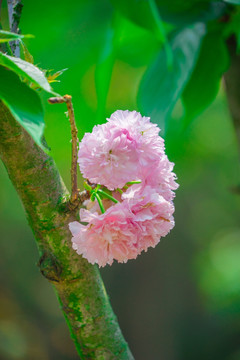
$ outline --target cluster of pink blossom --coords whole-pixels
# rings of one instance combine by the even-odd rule
[[[146,251],[148,247],[155,247],[161,237],[166,235],[174,226],[173,212],[174,208],[172,201],[174,197],[174,191],[178,186],[175,181],[176,175],[172,172],[174,164],[169,161],[165,153],[164,140],[158,135],[159,129],[156,124],[150,123],[150,118],[144,117],[134,111],[116,111],[105,124],[95,126],[92,132],[84,135],[79,147],[79,163],[82,174],[91,184],[98,184],[97,189],[94,185],[91,200],[85,202],[86,209],[80,209],[80,221],[88,224],[84,225],[76,221],[69,224],[73,237],[72,241],[74,249],[91,263],[96,263],[100,266],[111,265],[114,259],[120,262],[125,262],[129,259],[136,258],[142,251]]]

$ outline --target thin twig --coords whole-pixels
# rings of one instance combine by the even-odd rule
[[[78,198],[77,177],[77,156],[78,136],[77,138],[78,131],[76,125],[73,107],[72,102],[72,97],[69,95],[65,95],[64,98],[66,101],[66,103],[68,111],[70,124],[71,128],[72,144],[72,153],[71,174],[71,183],[72,187],[71,198],[71,202],[74,203]]]
[[[12,31],[13,19],[13,9],[14,5],[13,2],[15,1],[11,0],[7,0],[8,12],[9,23],[10,31]]]
[[[70,95],[66,95],[62,97],[56,97],[48,99],[48,103],[53,104],[66,103],[68,111],[70,126],[71,126],[72,148],[71,172],[71,195],[70,202],[73,204],[77,204],[79,199],[79,194],[77,184],[77,154],[78,136],[77,138],[78,131],[76,125],[73,107],[72,102],[72,98]]]
[[[20,20],[23,4],[22,5],[22,0],[9,0],[7,1],[8,7],[8,13],[9,21],[10,31],[15,33],[19,33],[19,29],[18,28]],[[9,43],[12,51],[13,53],[16,57],[20,57],[20,51],[19,40],[16,40]]]
[[[13,16],[12,31],[15,33],[19,33],[19,29],[18,28],[22,11],[23,6],[22,1],[23,0],[14,0]]]

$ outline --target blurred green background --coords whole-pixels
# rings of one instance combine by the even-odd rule
[[[240,239],[239,212],[240,199],[233,189],[239,182],[239,164],[236,140],[222,85],[215,102],[183,132],[179,125],[182,115],[181,103],[177,104],[172,116],[170,130],[166,140],[167,153],[171,161],[175,162],[175,169],[180,187],[177,191],[175,202],[176,210],[175,214],[176,226],[166,238],[162,239],[159,245],[126,264],[114,264],[101,270],[102,275],[113,307],[125,336],[136,359],[167,360],[240,360]],[[118,109],[138,110],[136,99],[137,91],[142,75],[159,46],[159,42],[150,31],[133,24],[122,15],[114,13],[111,3],[107,0],[95,0],[63,2],[43,0],[39,2],[25,0],[21,23],[21,32],[35,34],[35,39],[28,40],[28,45],[37,65],[44,69],[60,70],[68,68],[54,88],[60,94],[72,94],[80,136],[91,130],[94,124],[104,122],[106,117]],[[69,360],[78,358],[52,288],[41,275],[36,265],[38,256],[32,233],[27,223],[21,204],[2,164],[0,168],[0,227],[1,231],[0,256],[0,359],[7,360]],[[47,95],[43,94],[43,101],[46,112],[46,138],[64,181],[70,186],[70,132],[64,105],[47,105]],[[121,23],[119,36],[121,45],[110,62],[114,63],[106,109],[99,109],[95,85],[96,67],[101,58],[106,41],[106,33],[114,20]]]

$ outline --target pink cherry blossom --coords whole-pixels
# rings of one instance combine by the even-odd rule
[[[155,247],[158,242],[159,242],[161,237],[166,236],[170,230],[174,227],[174,221],[173,217],[174,209],[173,203],[171,201],[167,201],[164,197],[157,193],[156,193],[155,189],[150,186],[134,185],[123,195],[123,201],[128,201],[129,206],[136,222],[141,226],[142,232],[141,237],[139,243],[139,247],[140,251],[144,250],[146,251],[148,247]]]
[[[109,208],[102,216],[83,209],[80,210],[80,217],[82,222],[88,222],[87,227],[77,222],[70,223],[69,226],[73,236],[72,241],[74,249],[91,263],[96,263],[100,266],[111,265],[115,258],[118,262],[126,262],[127,260],[136,258],[139,252],[138,245],[138,238],[140,237],[141,231],[140,227],[132,219],[132,215],[128,208],[127,203],[119,203]]]
[[[157,161],[153,163],[149,163],[149,165],[145,167],[141,167],[140,177],[142,180],[142,185],[149,185],[153,188],[168,201],[172,200],[175,196],[175,193],[173,191],[177,189],[179,185],[176,182],[176,174],[172,171],[175,163],[170,162],[167,156],[163,155]]]
[[[118,187],[123,187],[129,178],[129,174],[132,170],[133,176],[137,173],[138,159],[135,149],[135,144],[128,138],[128,134],[115,126],[114,124],[106,123],[106,124],[95,126],[92,133],[86,133],[79,146],[79,157],[78,161],[80,166],[80,169],[84,177],[90,180],[90,182],[105,185],[108,189],[112,190]]]
[[[129,138],[132,142],[136,144],[136,150],[138,154],[139,165],[144,166],[148,165],[149,161],[152,162],[158,160],[159,156],[164,155],[164,140],[159,135],[160,130],[156,124],[151,123],[149,117],[142,117],[141,114],[135,111],[123,111],[119,110],[114,112],[108,120],[110,124],[114,124],[123,131],[127,132]]]
[[[158,164],[159,160],[164,156],[164,140],[158,135],[159,129],[156,124],[152,124],[149,118],[143,117],[135,111],[115,111],[106,124],[95,126],[92,133],[86,133],[79,146],[79,161],[80,169],[84,177],[88,179],[93,183],[98,183],[104,185],[111,190],[118,188],[122,188],[126,182],[139,179],[145,173],[155,164]]]
[[[114,259],[120,262],[125,262],[130,259],[134,259],[144,250],[146,251],[149,246],[154,247],[160,241],[160,237],[164,236],[171,230],[174,225],[174,221],[172,215],[174,211],[173,203],[167,201],[149,186],[143,188],[139,185],[134,185],[124,194],[122,202],[112,206],[103,214],[93,213],[93,207],[90,210],[80,209],[80,218],[82,222],[87,222],[88,226],[77,222],[70,223],[69,226],[73,236],[72,240],[74,249],[91,263],[96,263],[100,266],[111,265]]]
[[[114,260],[121,262],[136,258],[142,251],[146,251],[150,247],[155,247],[161,237],[165,236],[174,226],[173,212],[174,208],[172,201],[174,197],[174,192],[177,188],[176,176],[173,172],[174,164],[169,161],[164,149],[164,141],[159,135],[160,128],[150,122],[150,118],[142,116],[135,111],[116,111],[105,124],[94,127],[92,133],[85,134],[79,146],[78,162],[83,176],[91,182],[105,186],[119,202],[115,204],[113,199],[102,199],[101,209],[106,211],[102,215],[98,202],[89,200],[84,203],[85,209],[80,209],[80,219],[85,225],[76,221],[69,224],[72,235],[73,248],[91,263],[96,263],[100,266],[111,265]],[[127,190],[124,184],[135,180],[141,180],[140,184],[131,185]],[[115,191],[118,188],[123,189],[122,195]],[[96,191],[100,191],[97,186]]]

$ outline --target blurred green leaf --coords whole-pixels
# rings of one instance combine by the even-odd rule
[[[159,41],[155,40],[151,33],[129,21],[118,13],[115,12],[111,22],[107,24],[103,38],[101,42],[103,44],[100,50],[98,61],[96,65],[95,78],[95,83],[97,99],[97,123],[102,123],[105,118],[105,113],[107,100],[115,59],[116,58],[123,58],[126,63],[132,63],[133,66],[142,66],[148,63],[154,53],[159,47]],[[149,48],[153,43],[154,45],[153,49]]]
[[[13,33],[8,31],[0,30],[0,43],[7,42],[15,40],[27,38],[31,38],[34,37],[33,35],[29,34],[25,35]]]
[[[183,27],[188,24],[192,24],[198,22],[202,22],[207,23],[211,21],[215,20],[219,18],[226,13],[226,9],[228,8],[228,5],[222,1],[213,1],[209,2],[200,2],[196,4],[192,4],[191,8],[184,10],[184,7],[180,12],[175,13],[169,9],[163,6],[159,7],[159,10],[164,21],[171,23],[175,25]],[[166,3],[171,5],[171,2]]]
[[[229,22],[225,25],[224,34],[224,35],[226,39],[233,35],[235,36],[237,44],[237,50],[239,53],[240,49],[240,7],[237,7],[235,12],[232,15]]]
[[[240,0],[223,0],[226,2],[231,4],[240,5]]]
[[[166,52],[167,62],[168,66],[172,66],[173,59],[173,55],[167,39],[166,33],[163,22],[157,7],[156,2],[155,0],[148,0],[149,5],[151,10],[154,21],[156,25],[156,31],[158,39],[164,44],[164,47]]]
[[[167,56],[168,64],[172,64],[172,56],[171,49],[168,44],[168,40],[166,34],[165,24],[163,22],[158,9],[157,5],[156,0],[130,0],[120,1],[112,0],[112,2],[115,6],[118,9],[128,18],[139,26],[145,28],[154,32],[158,40],[161,41],[164,45]]]
[[[191,24],[197,22],[207,22],[217,18],[223,14],[227,5],[222,1],[213,1],[191,0],[186,1],[178,0],[173,0],[169,1],[163,0],[155,0],[158,8],[159,14],[164,21],[176,25],[186,26],[187,24]],[[158,26],[150,5],[149,0],[111,0],[112,3],[117,10],[121,11],[124,15],[137,24],[154,32],[158,32]]]
[[[95,77],[95,82],[97,98],[97,123],[101,123],[104,119],[107,97],[108,93],[111,79],[112,73],[115,57],[115,52],[117,44],[116,34],[118,31],[117,27],[118,27],[117,21],[113,21],[115,26],[112,24],[107,27],[105,34],[104,43],[102,49],[99,56],[98,62],[96,66]]]
[[[173,65],[171,69],[168,68],[167,63],[166,54],[164,50],[162,49],[154,61],[146,71],[141,82],[138,95],[138,103],[143,115],[152,116],[152,121],[158,123],[163,130],[166,121],[170,115],[173,108],[180,96],[192,72],[198,57],[199,52],[202,39],[205,33],[205,25],[201,23],[198,23],[190,28],[186,28],[176,34],[172,39],[170,43],[173,55]]]
[[[207,34],[203,40],[202,45],[197,63],[192,75],[183,92],[182,97],[185,110],[185,124],[189,123],[193,118],[201,113],[215,98],[218,92],[222,74],[226,71],[229,64],[229,58],[225,40],[220,32],[215,32],[213,33]]]
[[[43,110],[42,105],[40,99],[38,95],[34,90],[30,89],[27,85],[23,83],[15,73],[7,69],[0,65],[0,98],[9,109],[12,114],[16,119],[25,129],[31,136],[38,145],[44,150],[46,150],[41,142],[44,130],[45,123],[44,125]]]
[[[157,0],[158,7],[162,17],[164,21],[171,23],[178,26],[185,26],[188,24],[192,24],[196,22],[202,22],[206,23],[213,20],[218,18],[224,14],[227,6],[223,1],[210,1],[194,0],[186,1],[176,0],[167,2],[164,0]]]
[[[111,0],[111,1],[117,10],[120,10],[122,14],[138,25],[151,30],[155,32],[156,31],[158,30],[158,24],[156,24],[156,20],[151,7],[149,1],[143,0],[120,0],[122,1],[115,0]]]
[[[0,54],[0,65],[2,65],[12,70],[17,74],[25,79],[26,79],[48,92],[56,95],[56,94],[51,88],[43,72],[37,67],[30,63],[23,60],[19,58],[17,58],[1,53]]]
[[[159,42],[157,38],[151,35],[153,34],[142,27],[140,27],[126,18],[127,17],[121,17],[121,21],[120,32],[118,40],[118,45],[117,54],[118,58],[129,64],[134,67],[145,66],[148,64],[159,49]]]

